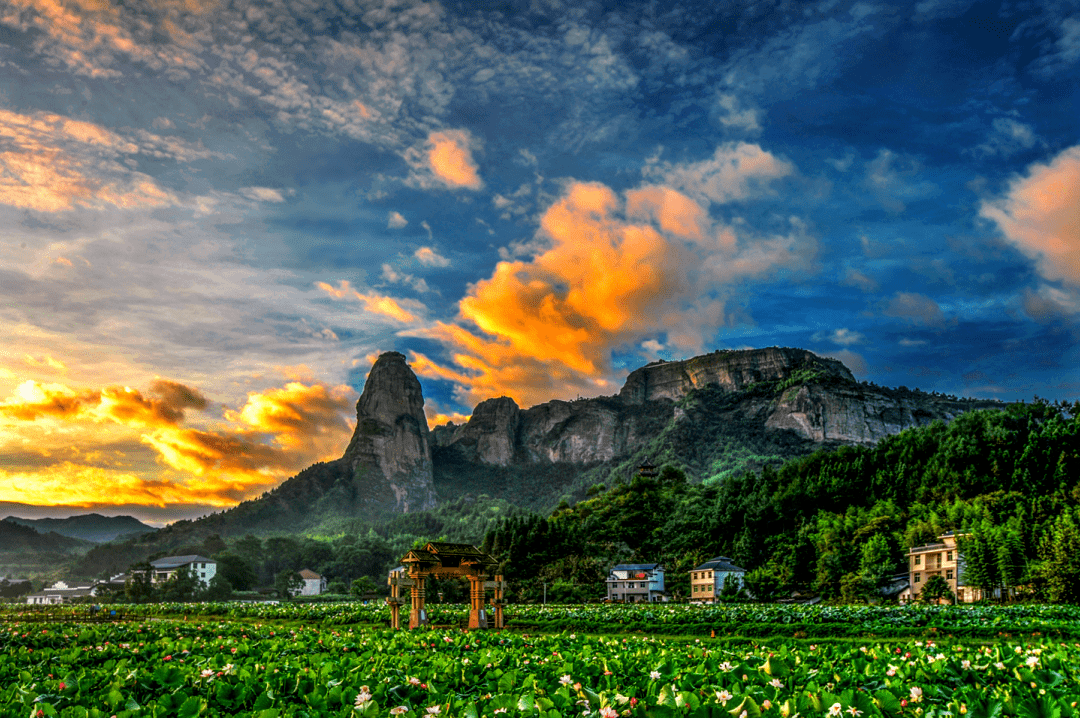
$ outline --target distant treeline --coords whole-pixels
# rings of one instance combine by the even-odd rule
[[[599,595],[603,573],[616,561],[664,562],[670,591],[687,596],[689,569],[713,556],[725,554],[750,571],[747,578],[756,596],[777,595],[795,590],[814,591],[831,600],[861,601],[905,569],[904,554],[908,547],[934,541],[947,529],[963,533],[969,583],[1050,601],[1079,601],[1080,593],[1080,404],[1037,402],[966,413],[948,425],[938,422],[884,439],[872,448],[846,447],[793,460],[776,469],[768,465],[709,484],[691,485],[681,467],[665,465],[657,478],[641,477],[591,489],[594,496],[571,507],[565,504],[548,517],[526,516],[506,519],[485,538],[485,546],[503,560],[505,572],[521,596],[534,596],[541,581],[560,594]]]

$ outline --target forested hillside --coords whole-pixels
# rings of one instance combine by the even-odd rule
[[[708,485],[689,485],[681,468],[667,465],[656,478],[642,477],[592,489],[595,496],[574,506],[563,506],[550,515],[509,518],[487,536],[484,546],[505,561],[505,572],[523,594],[533,594],[542,580],[557,594],[586,595],[614,561],[663,561],[668,568],[669,588],[686,596],[686,572],[698,563],[723,553],[752,572],[747,577],[758,596],[799,589],[816,591],[828,599],[861,600],[905,566],[902,556],[907,547],[934,541],[942,531],[953,529],[970,534],[963,542],[969,563],[969,581],[987,587],[1018,587],[1048,600],[1080,600],[1080,405],[1036,403],[964,414],[948,425],[938,422],[885,438],[873,447],[845,447],[791,461],[776,471],[769,466]]]

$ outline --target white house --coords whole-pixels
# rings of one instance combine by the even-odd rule
[[[326,590],[327,579],[312,571],[306,568],[298,572],[303,580],[303,585],[299,593],[302,596],[314,596],[319,595]]]
[[[156,584],[167,581],[183,568],[187,567],[193,576],[199,579],[206,586],[216,574],[217,561],[197,555],[186,555],[165,557],[150,562],[152,569],[151,574],[151,583]]]
[[[70,586],[62,580],[56,582],[51,586],[44,588],[42,592],[28,595],[26,599],[27,604],[36,605],[56,605],[70,602],[76,599],[97,595],[93,587],[89,585],[75,586]]]
[[[630,602],[656,602],[668,600],[665,594],[663,567],[657,563],[647,564],[619,564],[612,568],[606,581],[608,600]]]

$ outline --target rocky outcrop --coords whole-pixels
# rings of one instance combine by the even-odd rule
[[[357,426],[342,459],[351,475],[359,499],[397,511],[406,512],[432,508],[436,502],[432,473],[432,457],[421,385],[401,354],[396,352],[389,352],[381,355],[372,367],[357,405]]]
[[[822,357],[802,349],[772,347],[763,349],[719,351],[682,361],[656,362],[631,372],[618,396],[626,403],[637,404],[663,399],[678,400],[693,390],[715,385],[729,391],[740,391],[760,382],[781,381],[792,377],[797,372],[854,383],[855,379],[849,370],[838,360]]]
[[[765,418],[764,425],[767,430],[791,430],[817,443],[834,442],[848,444],[869,445],[909,428],[927,425],[938,419],[947,422],[964,412],[982,408],[1002,408],[1000,402],[951,399],[910,391],[900,391],[856,384],[824,386],[809,384],[788,389],[778,399],[758,408]]]
[[[481,465],[505,467],[515,464],[592,464],[630,455],[657,437],[664,427],[687,418],[681,401],[693,393],[711,389],[716,411],[734,421],[754,423],[763,432],[790,432],[795,439],[824,444],[871,444],[907,428],[925,425],[937,419],[948,421],[963,412],[978,408],[1001,407],[999,403],[953,399],[907,390],[895,390],[858,383],[842,362],[801,349],[776,347],[751,350],[721,351],[681,361],[653,363],[631,372],[618,396],[571,401],[553,401],[522,410],[507,396],[480,403],[467,425],[439,429],[437,446],[455,451],[458,458]]]

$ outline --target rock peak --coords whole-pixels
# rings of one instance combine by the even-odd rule
[[[378,357],[367,377],[362,394],[357,404],[357,425],[343,459],[349,468],[355,486],[375,503],[397,511],[407,512],[432,508],[436,502],[432,473],[432,459],[421,385],[401,353],[387,352]]]

